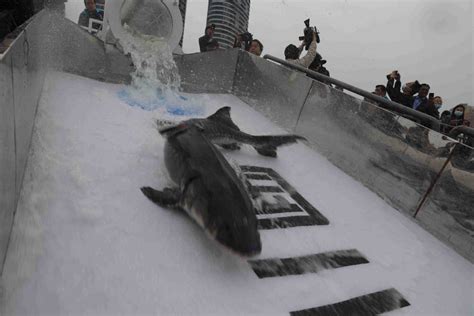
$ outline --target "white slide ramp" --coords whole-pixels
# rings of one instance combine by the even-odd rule
[[[305,145],[300,143],[279,149],[277,159],[259,156],[251,147],[244,146],[240,152],[225,152],[226,156],[241,165],[252,177],[252,184],[269,194],[281,195],[298,209],[257,215],[261,222],[262,254],[251,261],[231,254],[207,236],[190,218],[180,212],[161,208],[149,201],[140,191],[141,186],[160,188],[171,185],[163,161],[163,140],[157,132],[154,121],[158,119],[182,120],[190,116],[172,114],[163,106],[151,111],[129,105],[119,97],[124,86],[103,83],[64,73],[48,73],[37,115],[29,159],[3,274],[0,315],[279,315],[349,311],[356,306],[366,306],[365,314],[388,312],[393,315],[473,315],[474,273],[473,265]],[[254,134],[283,133],[280,129],[232,95],[185,95],[196,116],[208,116],[222,106],[231,106],[233,120],[243,131]],[[277,227],[278,219],[286,219],[290,227]],[[298,194],[289,194],[286,186],[291,186]]]

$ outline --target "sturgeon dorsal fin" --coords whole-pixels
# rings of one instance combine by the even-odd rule
[[[217,123],[223,124],[224,125],[230,128],[240,131],[239,127],[233,122],[231,118],[230,113],[231,108],[228,106],[226,106],[219,109],[213,114],[206,118]]]

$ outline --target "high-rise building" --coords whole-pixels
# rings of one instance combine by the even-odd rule
[[[182,48],[183,40],[184,30],[185,22],[186,10],[187,0],[179,0],[179,8],[181,12],[183,24],[183,33],[181,37],[181,39],[179,44]]]
[[[216,26],[214,37],[218,41],[221,48],[229,48],[233,47],[235,36],[247,31],[248,25],[250,6],[250,0],[209,0],[207,18],[207,25],[214,23]]]

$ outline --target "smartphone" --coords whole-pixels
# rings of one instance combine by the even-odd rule
[[[429,99],[435,98],[434,97],[434,93],[429,93]]]

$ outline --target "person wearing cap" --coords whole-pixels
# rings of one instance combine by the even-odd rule
[[[200,52],[205,52],[215,50],[219,48],[219,44],[217,40],[212,38],[214,34],[215,28],[215,24],[211,24],[207,26],[205,30],[205,34],[201,37],[199,39]]]
[[[308,68],[314,71],[327,76],[329,77],[330,75],[329,71],[324,67],[327,61],[321,58],[323,57],[318,53],[316,53],[316,56],[313,61]]]
[[[321,55],[318,53],[316,53],[316,56],[313,61],[308,68],[311,70],[312,70],[325,76],[330,77],[330,73],[329,72],[324,66],[325,65],[327,61],[323,59]],[[320,81],[330,86],[332,86],[328,81],[322,80]]]
[[[284,52],[286,61],[287,61],[293,64],[301,66],[305,68],[308,68],[316,57],[316,50],[317,46],[316,41],[316,34],[317,33],[313,32],[312,37],[312,41],[308,49],[307,53],[304,57],[300,58],[299,57],[306,43],[304,41],[299,48],[292,44],[291,44],[286,47]]]
[[[102,21],[103,19],[103,11],[98,10],[96,7],[96,1],[94,0],[84,0],[85,9],[82,11],[80,15],[78,20],[78,24],[81,26],[88,27],[89,25],[89,19],[93,19]],[[94,29],[98,29],[102,26],[101,25],[97,23],[93,23],[92,26]]]

